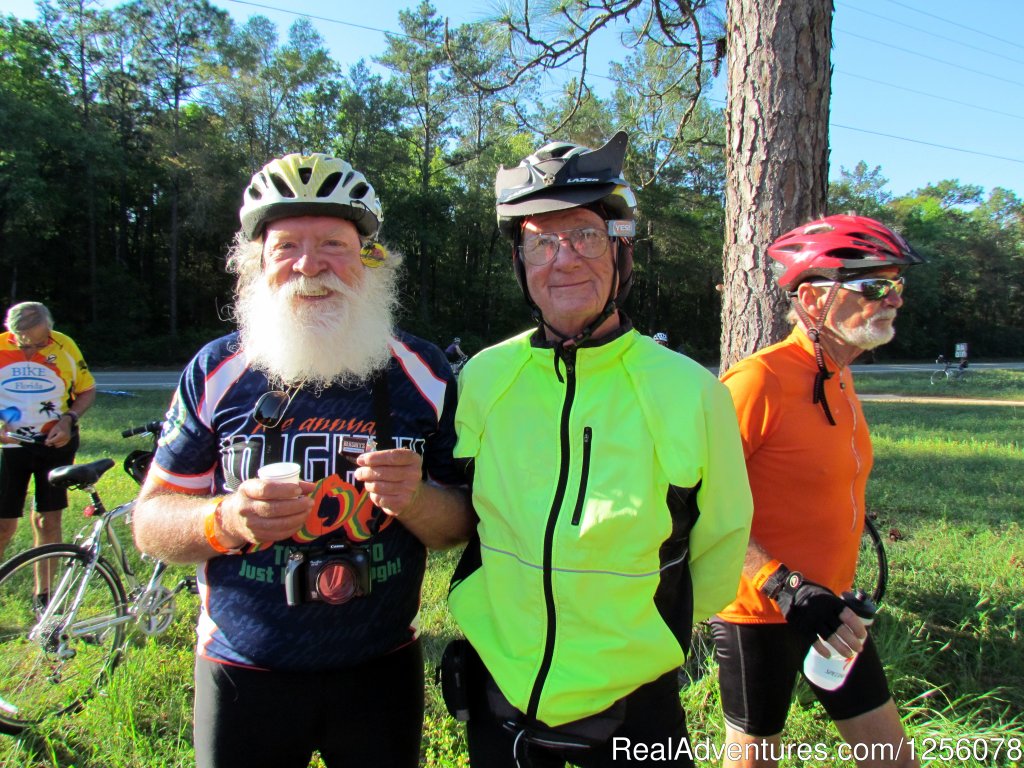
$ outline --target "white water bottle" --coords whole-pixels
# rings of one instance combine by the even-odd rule
[[[826,690],[835,690],[843,685],[857,658],[857,654],[849,658],[844,657],[822,639],[822,641],[829,651],[829,656],[823,656],[812,646],[805,657],[803,671],[808,680],[817,686]],[[841,599],[860,617],[865,626],[870,626],[878,608],[862,589],[855,592],[844,592]]]

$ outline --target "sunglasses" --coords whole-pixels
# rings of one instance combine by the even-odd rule
[[[264,393],[256,402],[253,409],[252,416],[257,423],[267,429],[276,429],[282,422],[288,408],[301,386],[285,391],[274,390]]]
[[[895,279],[879,278],[865,278],[844,282],[838,282],[839,286],[845,289],[861,293],[867,301],[879,301],[884,299],[891,293],[901,296],[904,290],[905,280],[902,276]],[[823,287],[834,285],[837,281],[817,281],[809,284],[813,286]]]
[[[556,233],[528,233],[523,235],[522,242],[518,251],[525,262],[533,266],[543,266],[554,260],[563,242],[567,242],[575,253],[587,259],[598,259],[609,252],[609,237],[607,233],[595,228],[582,228]]]

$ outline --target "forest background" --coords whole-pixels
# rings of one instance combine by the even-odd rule
[[[0,305],[31,299],[47,303],[93,365],[171,365],[183,363],[202,343],[230,329],[231,278],[223,270],[223,256],[237,228],[241,192],[252,173],[272,157],[289,152],[326,151],[347,159],[370,178],[385,205],[384,241],[405,256],[403,328],[444,345],[457,334],[470,353],[527,326],[530,318],[511,272],[509,248],[496,231],[492,182],[498,164],[515,164],[546,139],[533,126],[557,123],[570,112],[572,80],[563,98],[533,104],[475,88],[454,71],[443,49],[444,21],[428,1],[404,12],[372,70],[364,60],[342,70],[309,20],[299,19],[284,34],[263,15],[241,23],[201,0],[135,0],[108,11],[71,0],[41,4],[38,20],[0,18]],[[685,100],[661,99],[639,114],[634,93],[665,69],[661,51],[641,45],[612,70],[614,85],[607,97],[589,96],[556,137],[597,147],[619,127],[628,126],[633,137],[625,175],[636,182],[640,209],[636,283],[627,310],[641,332],[666,331],[674,345],[706,364],[718,359],[724,222],[725,124],[723,110],[702,98],[687,124],[683,151],[666,158],[655,138],[687,108]],[[1024,203],[1013,191],[942,179],[901,197],[888,194],[883,169],[862,163],[841,171],[829,186],[829,212],[857,211],[896,226],[927,258],[930,266],[913,270],[896,341],[879,353],[890,359],[931,358],[967,340],[974,358],[1024,356]],[[498,43],[481,24],[451,29],[464,73],[469,62],[475,77],[499,79],[509,64]]]

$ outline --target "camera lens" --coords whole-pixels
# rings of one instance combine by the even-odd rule
[[[349,601],[356,593],[357,584],[351,569],[348,565],[341,563],[327,563],[317,576],[316,587],[323,601],[333,605],[343,604]]]

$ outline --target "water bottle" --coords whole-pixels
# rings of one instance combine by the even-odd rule
[[[840,654],[826,642],[821,640],[830,651],[829,657],[823,656],[812,646],[805,657],[803,669],[807,679],[815,685],[826,690],[835,690],[843,685],[858,656],[847,658]],[[865,591],[859,589],[855,592],[844,592],[841,599],[860,617],[865,626],[870,626],[878,609]]]

